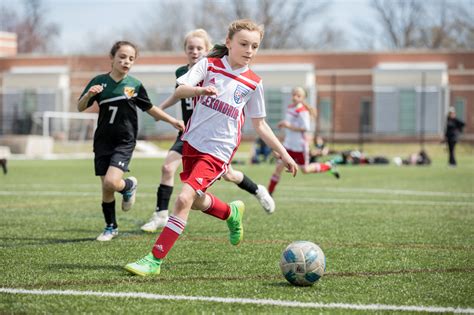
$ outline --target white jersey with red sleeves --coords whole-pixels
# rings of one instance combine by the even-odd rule
[[[201,152],[210,154],[226,163],[230,162],[240,143],[241,137],[241,130],[244,124],[245,114],[251,118],[261,118],[266,116],[262,80],[246,66],[240,69],[232,70],[227,60],[227,56],[220,58],[204,58],[197,63],[184,75],[176,80],[179,85],[186,85],[195,86],[202,82],[202,86],[215,86],[218,92],[217,96],[200,96],[197,100],[193,113],[186,126],[182,139]]]
[[[290,123],[290,125],[300,128],[304,128],[305,131],[294,131],[287,128],[285,131],[285,139],[283,144],[286,149],[297,152],[303,152],[308,150],[308,142],[306,137],[306,133],[310,128],[310,114],[307,108],[303,104],[299,103],[289,105],[287,109],[285,120]]]

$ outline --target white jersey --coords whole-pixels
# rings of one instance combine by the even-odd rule
[[[241,137],[241,130],[244,124],[245,114],[252,118],[261,118],[266,116],[264,101],[263,85],[260,78],[250,70],[247,66],[233,71],[227,61],[227,56],[220,58],[204,58],[197,63],[185,74],[176,80],[179,85],[186,85],[195,86],[202,82],[202,87],[214,85],[219,93],[215,96],[200,96],[197,100],[193,113],[187,124],[182,140],[186,141],[193,147],[201,152],[210,154],[226,163],[230,162],[240,143]]]
[[[304,152],[308,151],[308,143],[306,133],[310,128],[310,114],[307,108],[303,104],[299,103],[297,104],[292,104],[288,106],[285,119],[291,125],[296,127],[305,129],[305,131],[294,131],[286,128],[285,133],[285,139],[283,144],[286,149],[297,152]]]

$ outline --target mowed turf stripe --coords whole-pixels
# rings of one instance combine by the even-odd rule
[[[15,294],[38,295],[50,296],[51,295],[74,296],[91,296],[102,297],[125,298],[135,298],[155,300],[170,300],[191,301],[234,304],[244,304],[263,305],[280,307],[311,308],[317,309],[321,308],[328,309],[343,309],[369,311],[395,311],[418,312],[443,313],[449,312],[456,313],[467,313],[474,314],[474,308],[445,307],[433,306],[394,305],[376,304],[361,304],[329,303],[305,302],[265,299],[235,298],[195,296],[169,295],[163,295],[140,292],[110,292],[63,290],[30,290],[15,288],[0,288],[0,293]]]
[[[376,188],[360,187],[356,188],[334,187],[317,187],[317,191],[322,191],[338,193],[362,193],[371,194],[394,195],[425,196],[434,196],[457,197],[474,198],[474,193],[453,192],[441,191],[426,191],[418,190],[396,189],[397,188],[390,189]],[[3,187],[17,188],[40,189],[50,188],[54,189],[59,188],[66,188],[68,185],[56,184],[36,184],[33,183],[29,184],[9,184]],[[292,192],[297,191],[307,191],[314,192],[315,187],[297,187],[289,185],[281,184],[278,186],[281,191],[291,189]],[[73,190],[76,189],[86,189],[91,188],[91,184],[76,184],[68,186]],[[218,189],[229,190],[233,190],[236,188],[232,185],[219,185]],[[156,185],[146,184],[141,184],[138,186],[145,188],[156,188]],[[100,187],[97,183],[97,187],[100,188]]]
[[[351,203],[366,204],[382,204],[384,205],[389,204],[431,206],[473,206],[474,202],[464,201],[442,201],[420,200],[404,200],[382,199],[359,199],[337,198],[308,198],[287,196],[284,201],[303,201],[323,203],[346,203],[353,204]],[[55,191],[25,191],[21,192],[17,191],[0,191],[0,195],[7,196],[34,196],[38,197],[47,196],[99,196],[100,192],[77,192]],[[156,198],[156,194],[152,193],[142,193],[138,192],[139,197],[152,198]]]

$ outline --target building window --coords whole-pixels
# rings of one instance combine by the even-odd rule
[[[0,129],[2,134],[29,134],[35,131],[34,112],[55,111],[56,109],[57,94],[61,91],[50,90],[46,91],[39,91],[36,89],[21,89],[17,90],[4,92],[0,97],[2,98],[2,111],[0,114]]]
[[[283,102],[283,91],[279,88],[270,88],[265,90],[266,118],[267,122],[272,129],[278,129],[276,124],[284,118],[284,113],[283,109],[288,105]]]
[[[417,103],[415,90],[407,89],[402,89],[399,93],[399,129],[401,133],[406,134],[414,134],[416,131],[416,117],[417,119],[416,110],[416,105]]]
[[[329,135],[331,132],[333,115],[332,110],[332,100],[329,98],[321,98],[320,101],[318,108],[319,112],[319,132],[323,135]]]
[[[466,101],[464,98],[458,97],[457,97],[454,105],[456,112],[456,117],[461,120],[464,121],[465,121],[465,105]]]

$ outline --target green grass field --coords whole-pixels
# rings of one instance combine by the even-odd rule
[[[1,254],[0,295],[0,313],[102,313],[159,314],[298,313],[352,313],[356,314],[427,311],[451,311],[457,308],[465,312],[474,312],[474,156],[460,151],[459,168],[447,168],[444,155],[435,155],[433,165],[428,167],[365,166],[339,167],[343,179],[337,180],[329,174],[299,175],[295,178],[285,175],[275,193],[277,209],[274,215],[266,215],[253,197],[232,184],[219,181],[210,190],[225,201],[241,199],[248,205],[245,217],[245,237],[241,246],[233,247],[228,243],[226,223],[201,213],[192,212],[185,231],[170,253],[162,267],[162,274],[154,279],[132,276],[122,269],[125,264],[134,261],[150,251],[157,235],[143,233],[138,229],[153,212],[162,159],[134,159],[131,166],[132,174],[139,179],[137,202],[133,210],[127,213],[117,210],[120,236],[111,242],[101,243],[94,240],[103,228],[99,179],[93,176],[93,160],[26,161],[18,160],[9,161],[9,175],[0,175]],[[327,256],[327,274],[313,287],[293,287],[281,276],[278,264],[282,250],[294,240],[308,240],[319,244]],[[266,186],[274,165],[239,165],[235,167]],[[288,301],[286,305],[278,305],[279,301]],[[175,193],[182,185],[177,182]]]

